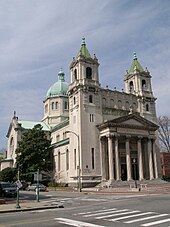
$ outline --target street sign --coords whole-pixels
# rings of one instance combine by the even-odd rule
[[[15,182],[18,188],[20,189],[22,186],[22,182],[21,184],[20,180],[18,180]]]
[[[37,174],[38,173],[34,173],[34,181],[37,181],[37,179],[40,181],[42,181],[42,174],[39,174],[39,178]]]

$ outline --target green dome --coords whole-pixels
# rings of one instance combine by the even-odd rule
[[[68,87],[69,89],[69,85],[66,81],[65,83],[64,75],[65,75],[62,69],[61,69],[59,73],[58,74],[58,81],[51,86],[47,92],[46,97],[47,98],[54,96],[67,95]]]

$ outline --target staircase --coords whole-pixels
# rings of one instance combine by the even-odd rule
[[[108,191],[118,192],[122,192],[135,191],[135,186],[135,181],[133,180],[131,181],[103,181],[95,187],[97,191],[102,191],[104,190],[110,192]],[[137,181],[137,186],[138,190],[136,190],[137,191],[155,192],[159,192],[161,191],[166,192],[170,192],[170,182],[167,182],[160,179],[155,179],[153,180],[147,180]]]

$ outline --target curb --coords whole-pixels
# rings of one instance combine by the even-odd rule
[[[64,206],[62,205],[58,205],[56,206],[52,206],[44,207],[40,207],[26,208],[20,208],[16,209],[18,208],[14,209],[4,210],[0,210],[0,213],[5,213],[20,212],[30,211],[37,210],[52,209],[60,208],[64,208]]]

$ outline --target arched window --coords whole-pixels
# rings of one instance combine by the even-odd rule
[[[89,67],[87,67],[86,70],[86,78],[88,79],[92,79],[92,69]]]
[[[66,170],[70,169],[69,168],[69,152],[67,148],[66,153]]]
[[[91,151],[92,165],[92,169],[94,169],[95,165],[94,152],[94,148],[92,148]]]
[[[58,102],[55,103],[55,108],[58,109]]]
[[[129,109],[129,102],[127,100],[125,104],[125,109]]]
[[[61,155],[59,150],[58,155],[58,171],[60,171],[60,170],[61,166],[60,168],[61,162]]]
[[[135,103],[133,103],[133,110],[136,110],[137,104]]]
[[[149,112],[149,104],[146,104],[146,111]]]
[[[75,69],[74,72],[74,79],[77,80],[77,69]]]
[[[114,100],[112,98],[110,101],[110,105],[113,109],[114,105]]]
[[[11,137],[10,144],[10,150],[11,158],[14,151],[14,139],[15,138]]]
[[[131,94],[134,90],[134,88],[133,81],[130,81],[129,86],[129,90]]]
[[[64,109],[67,110],[68,108],[68,102],[66,100],[64,104]]]
[[[91,95],[89,95],[89,103],[93,103],[93,96]]]
[[[49,112],[48,111],[48,104],[46,104],[45,107],[45,113]]]
[[[52,102],[52,111],[54,108],[54,102]]]
[[[102,105],[105,106],[106,106],[106,98],[102,98]]]
[[[58,135],[60,134],[56,135],[56,142],[59,142],[60,140],[60,135]]]
[[[74,104],[76,104],[76,98],[75,97],[73,98],[74,102],[73,100]]]
[[[146,81],[144,80],[142,80],[142,90],[146,90]]]
[[[118,100],[118,108],[121,109],[122,107],[122,101],[120,100]]]

